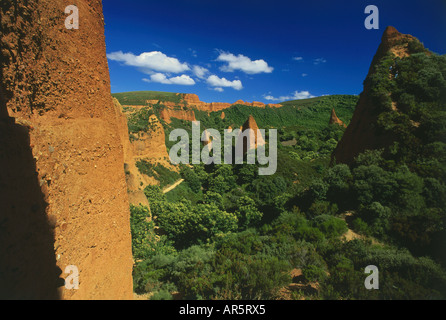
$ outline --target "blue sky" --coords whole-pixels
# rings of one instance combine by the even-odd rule
[[[103,0],[107,51],[113,93],[129,91],[150,90],[198,94],[201,100],[207,102],[234,102],[239,99],[250,101],[274,102],[330,94],[359,94],[362,90],[362,84],[386,26],[391,25],[397,28],[400,32],[416,36],[431,50],[440,54],[446,54],[446,0],[409,1],[316,0],[310,1],[254,0]],[[363,24],[367,16],[364,11],[368,5],[375,5],[379,10],[379,30],[367,30]]]

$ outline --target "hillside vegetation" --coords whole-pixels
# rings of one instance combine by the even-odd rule
[[[335,108],[337,113],[340,118],[348,123],[353,113],[354,107],[357,102],[357,96],[345,95],[337,95],[333,96],[327,96],[310,99],[290,101],[282,103],[283,107],[277,108],[268,107],[263,108],[241,105],[234,105],[229,108],[224,110],[225,115],[225,119],[219,120],[221,112],[215,112],[208,116],[207,113],[196,113],[196,118],[206,127],[218,129],[230,126],[234,128],[240,127],[247,120],[250,115],[254,117],[259,127],[263,129],[274,128],[282,128],[294,126],[299,126],[307,128],[320,130],[326,127],[330,118],[331,109]]]
[[[347,129],[336,124],[328,124],[332,107],[344,123],[349,124],[358,101],[358,96],[330,96],[305,100],[284,102],[282,108],[260,108],[236,105],[224,110],[224,120],[219,112],[195,112],[203,128],[225,129],[231,126],[238,129],[252,114],[260,128],[278,128],[278,171],[272,176],[258,176],[258,165],[180,165],[180,176],[186,181],[179,187],[164,195],[159,186],[149,186],[144,190],[152,208],[131,207],[133,247],[136,264],[134,270],[134,288],[137,293],[150,293],[154,299],[446,299],[445,243],[446,239],[446,152],[446,57],[427,52],[417,43],[408,44],[411,56],[401,58],[387,54],[372,67],[374,71],[366,80],[376,115],[370,125],[390,141],[387,147],[362,152],[348,164],[331,162],[331,156]],[[366,290],[364,268],[373,264],[379,268],[379,290]],[[172,118],[171,124],[163,123],[167,135],[173,128],[183,128],[190,131],[191,122]]]

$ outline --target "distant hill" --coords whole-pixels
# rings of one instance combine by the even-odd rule
[[[276,107],[279,105],[266,106],[248,105],[244,102],[240,100],[231,105],[229,103],[217,109],[218,111],[207,110],[190,104],[187,108],[194,112],[196,120],[201,121],[204,127],[220,129],[224,129],[229,126],[236,127],[241,127],[249,116],[253,116],[256,120],[260,128],[280,128],[294,126],[300,126],[313,129],[322,129],[328,124],[333,107],[338,116],[344,123],[348,124],[351,118],[356,104],[358,100],[358,96],[350,95],[332,95],[300,100],[287,101],[280,103],[283,107]],[[112,95],[124,106],[150,106],[149,100],[159,100],[162,106],[157,106],[155,113],[163,119],[163,109],[172,113],[171,117],[186,120],[180,113],[184,113],[183,98],[185,94],[155,91],[140,91],[136,92],[116,93]],[[182,126],[177,120],[172,127]],[[182,108],[176,108],[171,106],[176,104]],[[218,104],[214,102],[208,105]],[[224,111],[224,117],[221,116]]]

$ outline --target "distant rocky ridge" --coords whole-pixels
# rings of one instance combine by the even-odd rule
[[[255,101],[251,102],[246,102],[242,100],[239,100],[234,103],[215,102],[207,103],[202,101],[201,102],[197,94],[185,94],[177,93],[177,96],[181,96],[181,99],[179,103],[171,101],[150,100],[146,100],[147,105],[163,104],[166,108],[161,111],[161,118],[165,121],[169,123],[171,122],[170,118],[172,117],[184,120],[193,121],[196,119],[192,107],[200,111],[211,112],[217,112],[229,108],[234,105],[243,105],[264,108],[267,106],[275,108],[283,107],[281,104],[264,104],[264,103]],[[174,108],[179,106],[185,108],[183,109]]]

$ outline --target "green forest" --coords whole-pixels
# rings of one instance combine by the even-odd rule
[[[203,128],[227,129],[240,127],[252,114],[260,128],[278,130],[278,170],[273,176],[258,176],[258,165],[180,165],[179,173],[167,173],[168,169],[139,163],[140,171],[160,177],[183,178],[186,182],[164,195],[161,188],[168,183],[160,178],[161,186],[149,186],[144,190],[151,207],[131,206],[131,226],[134,261],[134,291],[139,294],[147,294],[153,299],[446,299],[446,105],[446,57],[425,52],[415,43],[410,45],[413,54],[402,60],[389,54],[365,81],[372,89],[371,95],[379,113],[376,128],[394,138],[388,148],[369,150],[357,156],[351,165],[332,163],[331,156],[346,128],[336,124],[328,125],[332,107],[343,122],[349,125],[359,96],[340,95],[285,102],[282,108],[259,108],[237,105],[224,110],[225,118],[221,119],[221,112],[206,113],[194,110]],[[129,133],[146,129],[147,112],[156,114],[162,106],[161,101],[158,106],[133,115],[129,123]],[[379,290],[366,290],[364,267],[375,264],[379,270]],[[174,144],[168,140],[169,132],[175,128],[190,130],[190,122],[173,119],[170,124],[164,123],[167,148]],[[392,109],[392,102],[396,102],[398,110]]]

